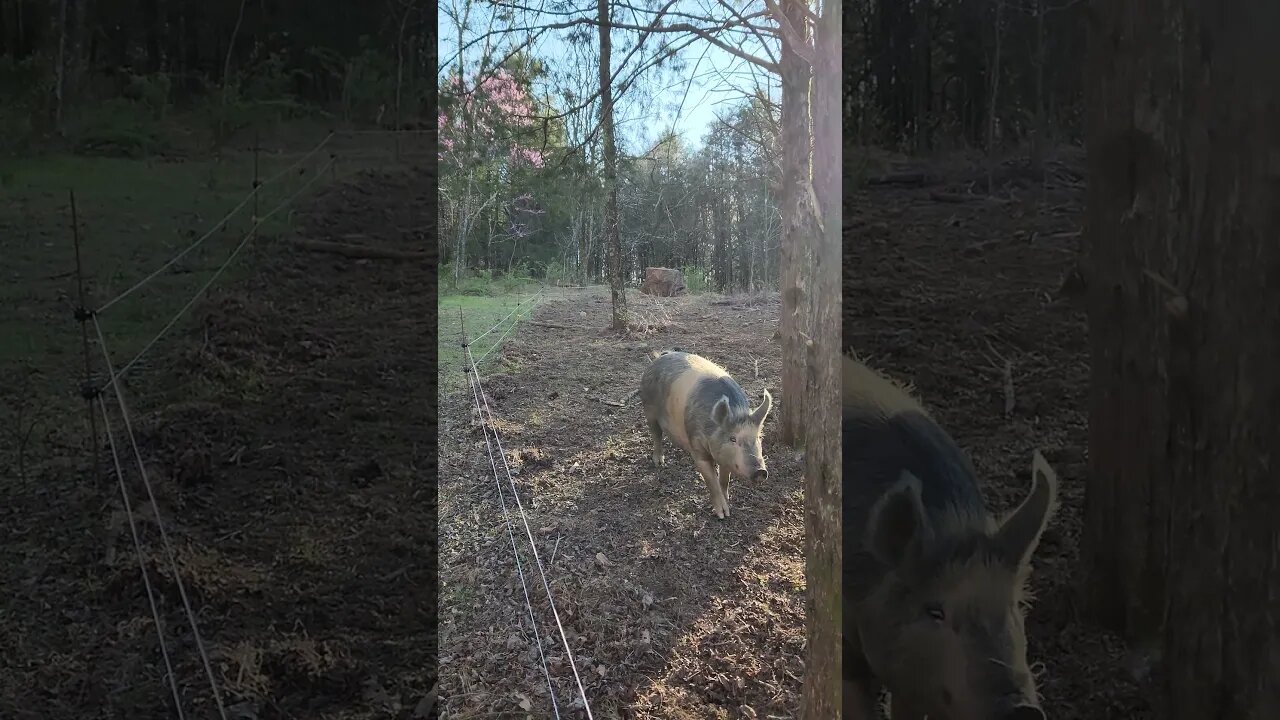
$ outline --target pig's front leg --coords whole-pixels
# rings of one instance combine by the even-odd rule
[[[719,473],[719,484],[721,492],[721,496],[724,504],[724,512],[726,517],[729,517],[728,493],[730,474],[727,466],[720,465],[718,469]]]
[[[705,481],[712,500],[712,509],[718,518],[723,520],[728,514],[727,504],[722,495],[715,467],[710,460],[702,459],[695,459],[695,466]]]

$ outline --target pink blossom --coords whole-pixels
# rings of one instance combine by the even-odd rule
[[[543,168],[545,161],[542,151],[536,149],[513,147],[509,154],[509,161],[513,164],[525,163],[535,168]]]
[[[535,168],[542,168],[546,162],[540,151],[521,147],[509,137],[510,130],[526,128],[533,124],[534,105],[528,93],[508,71],[501,69],[476,81],[473,77],[469,87],[456,75],[450,76],[444,84],[455,101],[450,113],[438,112],[438,129],[441,148],[446,152],[459,148],[465,134],[471,148],[486,148],[499,152],[506,146],[509,164],[526,164]],[[454,162],[463,162],[462,158],[456,158]]]

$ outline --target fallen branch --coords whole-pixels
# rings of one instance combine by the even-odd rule
[[[543,322],[528,321],[529,325],[554,329],[572,330],[577,328],[570,326],[558,324]]]
[[[291,240],[292,244],[302,249],[310,251],[334,254],[357,259],[377,259],[416,260],[425,261],[429,258],[426,252],[413,252],[346,244],[342,243],[295,238]]]
[[[598,397],[592,397],[590,398],[603,404],[615,407],[625,407],[627,403],[634,397],[638,395],[640,391],[638,389],[633,390],[623,397],[621,401],[615,401]]]
[[[972,196],[956,193],[935,192],[930,192],[930,199],[936,202],[949,203],[957,203],[955,204],[966,203],[976,198]]]
[[[926,175],[922,172],[905,172],[901,173],[894,173],[873,177],[867,178],[866,183],[869,185],[923,185],[926,181]]]
[[[1006,359],[1004,366],[1004,395],[1005,403],[1004,410],[1006,416],[1011,416],[1015,406],[1015,393],[1012,372],[1012,363]]]

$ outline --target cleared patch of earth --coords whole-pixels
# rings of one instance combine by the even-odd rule
[[[531,317],[481,369],[481,379],[594,717],[683,719],[795,717],[804,669],[804,610],[802,461],[776,439],[776,415],[782,404],[780,346],[772,339],[780,304],[777,294],[656,298],[629,293],[630,303],[647,330],[624,338],[608,331],[611,305],[605,288],[551,288]],[[466,390],[442,398],[440,415],[441,695],[448,718],[552,717],[551,704],[473,396]],[[705,486],[684,452],[668,444],[666,468],[652,468],[649,439],[638,399],[617,405],[637,388],[649,351],[674,347],[699,354],[723,365],[755,400],[768,388],[775,398],[775,410],[765,425],[765,454],[771,474],[764,484],[734,479],[730,490],[731,518],[715,519]],[[583,717],[577,687],[499,461],[499,468],[561,717]]]
[[[302,251],[280,238],[262,238],[239,261],[257,269],[244,285],[216,289],[128,376],[130,414],[183,579],[231,717],[247,719],[323,718],[337,720],[412,717],[435,684],[436,536],[430,441],[434,429],[427,362],[434,343],[429,309],[435,302],[432,274],[423,262],[354,259]],[[176,715],[109,451],[103,444],[104,474],[97,487],[89,470],[52,472],[8,495],[0,514],[0,718],[170,718]],[[292,214],[300,236],[421,252],[427,238],[415,228],[430,216],[431,177],[424,172],[366,173],[317,193]],[[168,644],[187,717],[216,717],[211,692],[118,415],[112,419]]]

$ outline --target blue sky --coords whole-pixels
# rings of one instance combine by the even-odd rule
[[[777,99],[776,79],[770,79],[763,70],[703,40],[697,40],[680,53],[687,64],[681,77],[667,75],[661,83],[651,82],[655,95],[651,100],[629,92],[617,105],[618,141],[624,149],[636,152],[673,124],[690,146],[698,144],[718,112],[722,115],[758,83],[770,82],[774,86],[770,93]],[[553,30],[542,34],[533,46],[533,53],[553,68],[569,68],[577,50],[564,40],[569,30]],[[439,57],[442,63],[455,55],[457,43],[456,31],[444,10],[451,6],[460,7],[462,0],[440,0]],[[464,37],[468,40],[475,37],[487,26],[487,9],[477,5],[472,8],[471,31]],[[705,0],[683,0],[674,6],[674,11],[701,14]],[[623,54],[620,49],[627,31],[615,29],[613,36],[615,69]],[[741,49],[759,57],[768,57],[756,38],[750,38]],[[640,25],[648,16],[618,15],[616,21]],[[516,24],[525,26],[542,24],[533,14],[526,13],[524,18],[517,17]],[[473,67],[480,55],[480,45],[467,51],[467,63]],[[649,38],[645,48],[657,47],[658,41],[674,37],[663,35]],[[598,45],[596,28],[588,27],[592,36],[591,51],[593,58]],[[734,4],[741,9],[758,9],[740,0]],[[546,21],[563,21],[565,16],[557,16]],[[511,35],[523,41],[525,33]],[[592,18],[594,14],[594,3],[589,3]],[[577,7],[589,6],[579,0]]]

